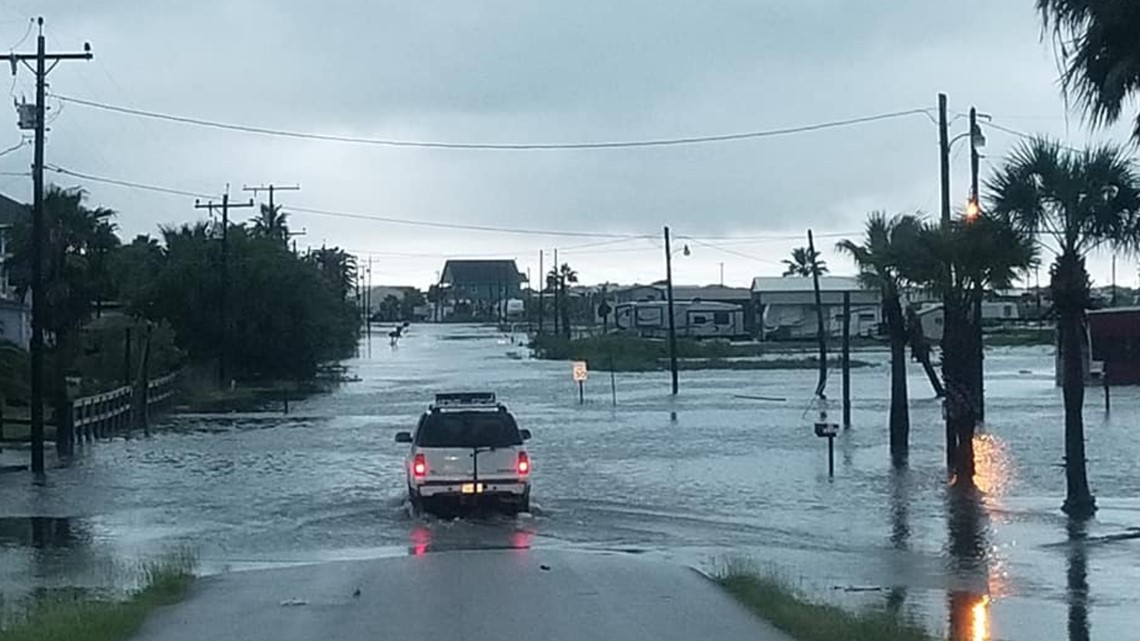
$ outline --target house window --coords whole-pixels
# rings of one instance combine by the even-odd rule
[[[691,317],[691,323],[695,325],[702,325],[708,323],[708,317],[703,315],[695,315]]]
[[[719,325],[726,325],[730,324],[730,314],[727,312],[715,312],[713,319],[714,324]]]

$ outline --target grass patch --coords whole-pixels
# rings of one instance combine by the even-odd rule
[[[984,335],[984,342],[986,346],[996,347],[1001,346],[1018,346],[1051,345],[1055,344],[1055,333],[1053,328],[1043,328],[1039,329],[1022,329],[1011,331],[1003,331]]]
[[[572,340],[546,334],[537,338],[533,346],[537,357],[550,360],[586,360],[594,371],[641,372],[668,369],[669,349],[667,341],[613,334]],[[699,341],[691,339],[677,339],[677,349],[680,369],[691,370],[723,369],[744,370],[814,369],[818,367],[818,357],[755,359],[767,353],[768,344],[754,343],[735,343],[713,340]],[[863,361],[851,360],[851,367],[865,367],[873,364]],[[829,366],[840,367],[840,360],[829,358]],[[733,360],[747,357],[754,360]],[[782,354],[783,349],[771,350]]]
[[[149,614],[157,608],[176,603],[184,598],[193,580],[194,556],[187,552],[181,552],[158,561],[143,564],[140,570],[142,586],[122,599],[115,599],[86,590],[69,589],[57,590],[31,598],[9,627],[0,630],[0,639],[7,641],[124,641],[135,635]]]
[[[773,625],[799,641],[934,641],[936,637],[914,622],[882,609],[869,608],[859,612],[854,612],[835,606],[818,603],[805,596],[776,575],[759,572],[748,562],[734,561],[723,564],[713,576],[717,583],[746,607]]]

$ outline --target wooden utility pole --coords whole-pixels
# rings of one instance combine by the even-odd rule
[[[974,364],[975,368],[973,386],[977,422],[984,421],[985,410],[984,389],[984,350],[982,326],[983,315],[982,311],[983,305],[984,290],[981,283],[977,283],[973,305],[974,337]],[[970,206],[974,213],[967,212],[967,221],[973,220],[969,216],[980,216],[982,212],[980,200],[979,179],[980,156],[978,149],[980,138],[980,130],[977,124],[977,109],[971,106],[969,113],[969,130],[971,173]]]
[[[843,317],[842,340],[842,412],[843,426],[846,430],[851,427],[851,405],[850,382],[850,325],[851,307],[850,292],[846,291],[843,294]]]
[[[664,243],[666,263],[666,278],[668,321],[672,394],[677,396],[679,385],[674,302],[671,262],[672,255],[670,241],[670,233],[669,226],[664,226]]]
[[[562,304],[561,275],[558,264],[558,251],[556,247],[553,251],[553,270],[555,275],[554,282],[555,291],[554,292],[554,335],[560,335],[560,305]]]
[[[251,208],[255,205],[252,197],[247,203],[230,204],[228,186],[219,206],[213,200],[203,203],[195,200],[195,209],[208,209],[212,217],[214,208],[219,208],[221,212],[221,268],[219,312],[221,337],[220,344],[218,366],[219,386],[225,389],[227,378],[226,360],[229,346],[228,305],[228,236],[229,208]]]
[[[11,53],[0,56],[0,60],[8,61],[15,76],[18,61],[34,72],[36,79],[36,101],[31,122],[21,116],[21,128],[35,128],[33,175],[32,242],[32,333],[30,349],[31,353],[31,406],[30,410],[31,466],[34,475],[41,478],[44,474],[43,370],[45,303],[43,276],[43,263],[45,231],[44,201],[45,107],[46,77],[61,60],[89,60],[93,57],[88,43],[84,43],[84,51],[80,53],[47,53],[42,18],[36,19],[39,30],[36,53],[23,54]],[[49,68],[47,60],[53,61]]]
[[[940,201],[941,225],[944,233],[948,233],[951,221],[950,192],[950,147],[948,131],[947,104],[947,94],[939,93],[938,98],[939,120],[939,143],[941,196]],[[945,348],[948,326],[952,318],[951,282],[952,268],[948,263],[945,268],[943,299],[943,378],[948,392],[960,393],[961,389],[951,390],[954,385],[961,384],[946,374],[946,364],[948,360]],[[947,465],[952,469],[954,464],[954,454],[957,448],[957,437],[954,431],[954,423],[947,418],[945,428]],[[951,403],[955,400],[948,397],[946,403]]]
[[[546,286],[546,275],[544,269],[544,250],[539,250],[539,277],[538,315],[537,332],[538,336],[542,336],[544,321],[544,293]]]

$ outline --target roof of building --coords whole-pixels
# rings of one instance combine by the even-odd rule
[[[750,298],[751,290],[747,288],[716,285],[697,286],[673,285],[674,300],[688,300],[699,299],[704,301],[725,300],[737,300]]]
[[[810,292],[814,290],[812,277],[755,277],[753,281],[751,291],[756,292]],[[820,276],[819,279],[821,292],[845,292],[866,291],[859,283],[855,277],[832,276]]]
[[[447,260],[442,273],[440,282],[444,284],[465,283],[507,283],[511,282],[520,283],[526,280],[525,276],[519,272],[515,260]]]
[[[29,215],[29,207],[0,193],[0,226],[4,226],[11,225]]]

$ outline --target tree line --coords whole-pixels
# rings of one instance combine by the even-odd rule
[[[223,273],[222,223],[202,221],[161,228],[157,237],[143,234],[124,244],[118,236],[114,210],[89,206],[83,190],[52,186],[45,192],[43,262],[44,320],[57,387],[79,357],[79,335],[88,322],[101,314],[108,301],[118,302],[125,314],[145,324],[169,327],[185,362],[206,365],[225,357],[230,377],[237,379],[299,380],[313,377],[322,362],[348,355],[356,344],[360,325],[358,308],[350,296],[356,286],[356,259],[339,248],[322,248],[299,256],[287,247],[288,232],[285,216],[278,207],[262,206],[260,214],[248,223],[230,224],[225,231],[226,259]],[[18,296],[24,297],[31,287],[31,217],[13,226],[10,272]]]

